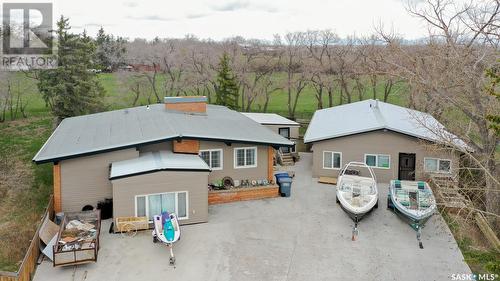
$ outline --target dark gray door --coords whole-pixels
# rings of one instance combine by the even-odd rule
[[[288,139],[290,139],[290,128],[286,127],[284,128],[279,128],[279,134],[284,137]],[[290,152],[290,148],[288,147],[281,147],[281,151],[284,153],[288,153]]]
[[[416,158],[415,154],[411,153],[399,153],[399,171],[398,176],[399,180],[409,180],[414,181],[415,179],[415,174]]]

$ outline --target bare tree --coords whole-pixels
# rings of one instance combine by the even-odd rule
[[[405,79],[409,84],[413,92],[419,93],[412,97],[412,103],[415,107],[430,112],[440,120],[447,128],[464,141],[469,149],[466,151],[472,162],[481,168],[485,183],[485,210],[494,214],[500,214],[498,172],[496,168],[498,161],[496,152],[499,136],[491,129],[487,116],[492,113],[498,113],[500,109],[499,101],[487,93],[486,88],[488,81],[484,71],[494,66],[498,57],[500,1],[496,0],[475,1],[465,5],[460,5],[444,0],[428,0],[422,4],[408,4],[408,11],[428,25],[429,39],[415,46],[409,46],[391,34],[378,30],[388,44],[389,49],[396,54],[389,62],[395,70],[394,74]]]

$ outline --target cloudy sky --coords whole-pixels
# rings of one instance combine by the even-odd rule
[[[55,0],[55,14],[63,14],[69,18],[75,31],[85,30],[94,35],[101,25],[107,32],[130,38],[183,37],[187,34],[193,34],[200,38],[222,39],[238,35],[248,38],[271,39],[274,33],[282,34],[291,31],[304,31],[310,29],[331,29],[343,37],[350,34],[365,35],[372,33],[375,26],[382,22],[388,28],[392,27],[400,34],[409,39],[421,38],[426,32],[425,27],[405,11],[403,0],[263,0],[186,0],[182,1],[162,0],[143,0],[139,1],[123,0]]]

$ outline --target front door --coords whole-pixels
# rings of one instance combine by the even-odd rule
[[[414,181],[415,179],[415,174],[416,158],[415,154],[411,153],[399,153],[399,168],[398,179],[401,180],[407,180]]]
[[[288,139],[290,139],[290,128],[286,127],[288,128],[279,128],[279,134],[284,137]],[[290,148],[288,147],[281,147],[281,151],[284,153],[288,153],[290,152]]]

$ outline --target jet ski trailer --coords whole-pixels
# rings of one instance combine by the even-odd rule
[[[421,230],[430,217],[433,215],[436,209],[436,202],[432,191],[427,183],[422,181],[409,181],[391,180],[389,188],[389,192],[387,202],[387,207],[398,215],[410,225],[416,232],[418,243],[420,248],[424,248],[421,240]]]
[[[152,231],[153,243],[157,243],[160,242],[167,245],[170,250],[170,265],[175,265],[175,257],[173,251],[173,244],[179,240],[180,240],[180,229],[177,217],[174,213],[163,212],[161,215],[154,215],[154,230]]]
[[[343,167],[339,174],[336,192],[337,203],[340,203],[345,212],[353,219],[354,223],[352,234],[352,240],[354,241],[358,235],[358,224],[361,219],[374,208],[378,208],[378,193],[376,177],[371,167],[361,162],[350,162]]]

